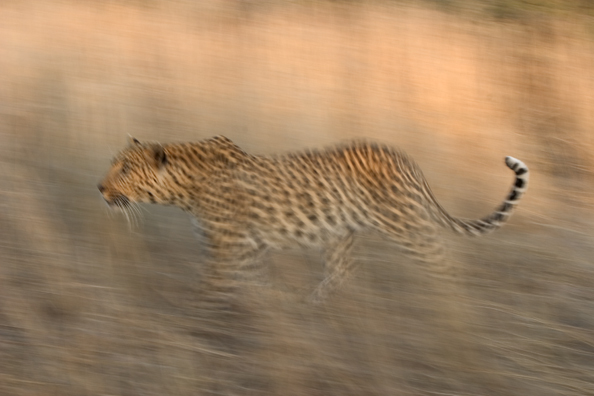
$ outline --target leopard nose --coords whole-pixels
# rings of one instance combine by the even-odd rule
[[[105,187],[101,184],[98,184],[97,186],[98,190],[102,193],[105,191]]]

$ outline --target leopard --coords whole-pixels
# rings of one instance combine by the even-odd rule
[[[217,136],[200,141],[176,143],[143,142],[131,137],[127,147],[116,155],[107,174],[97,187],[108,206],[129,212],[138,204],[148,203],[178,207],[189,214],[205,238],[206,252],[205,282],[219,297],[231,292],[230,280],[236,273],[260,260],[266,251],[297,247],[320,250],[324,258],[324,277],[309,296],[310,302],[323,302],[353,271],[352,249],[355,235],[367,230],[378,232],[396,243],[418,263],[427,267],[427,272],[437,277],[446,276],[449,270],[443,259],[444,249],[440,229],[448,229],[459,235],[476,236],[488,234],[505,224],[528,188],[529,170],[523,162],[511,156],[505,157],[505,164],[516,174],[511,190],[501,204],[487,216],[474,220],[453,217],[439,204],[420,168],[404,151],[376,142],[360,139],[320,149],[309,149],[273,155],[251,155],[225,136]]]

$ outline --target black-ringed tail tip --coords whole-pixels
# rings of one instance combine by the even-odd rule
[[[526,191],[529,179],[529,171],[527,166],[521,161],[511,156],[507,156],[505,160],[506,164],[509,168],[515,172],[516,176],[516,181],[513,189],[508,200],[513,202],[518,200],[522,194]]]
[[[515,172],[516,177],[510,192],[502,203],[492,213],[481,219],[475,220],[468,220],[456,218],[450,216],[442,210],[442,218],[446,219],[445,224],[458,233],[473,236],[483,235],[491,232],[501,227],[510,217],[516,205],[527,190],[529,178],[529,171],[527,166],[521,161],[513,157],[509,156],[505,158],[506,165]]]
[[[482,219],[482,220],[489,230],[499,228],[503,223],[507,221],[512,212],[524,193],[526,192],[528,186],[529,174],[528,167],[521,161],[508,155],[505,159],[506,165],[512,170],[513,170],[516,176],[512,189],[502,204],[486,219]]]

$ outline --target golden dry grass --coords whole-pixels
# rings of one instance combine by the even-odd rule
[[[105,2],[83,5],[73,2],[14,1],[0,7],[0,395],[247,394],[318,395],[594,395],[594,318],[592,210],[594,51],[589,19],[574,16],[544,17],[512,22],[477,21],[416,7],[373,3],[341,5],[312,2],[243,6],[235,2],[154,2],[144,7]],[[417,268],[394,245],[364,234],[355,249],[359,270],[325,306],[315,308],[300,301],[322,276],[317,252],[277,252],[267,258],[272,286],[244,289],[244,312],[221,323],[207,323],[194,306],[203,253],[184,214],[170,208],[148,207],[142,223],[130,228],[123,217],[109,213],[95,188],[113,154],[124,145],[127,134],[150,140],[196,140],[223,133],[251,152],[266,153],[317,146],[362,136],[399,146],[417,158],[441,202],[454,214],[472,218],[488,212],[504,197],[512,178],[502,159],[511,154],[527,162],[533,173],[530,191],[507,227],[483,240],[448,238],[451,260],[463,269],[463,289],[449,302],[432,299]]]

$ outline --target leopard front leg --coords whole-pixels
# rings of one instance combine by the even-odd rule
[[[233,305],[237,297],[239,284],[246,276],[242,274],[260,260],[267,247],[263,243],[258,243],[244,233],[234,233],[223,230],[216,233],[209,233],[207,237],[208,243],[208,253],[202,277],[201,292],[201,304],[210,309],[227,309]]]

